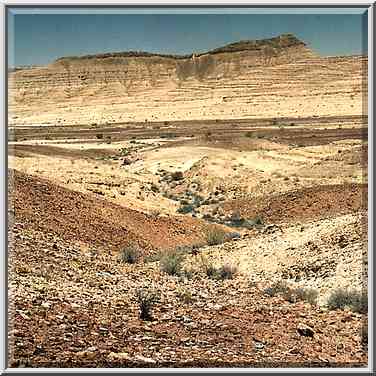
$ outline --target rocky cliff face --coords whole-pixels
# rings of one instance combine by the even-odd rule
[[[365,88],[365,57],[320,58],[310,51],[305,44],[291,35],[282,35],[268,40],[239,42],[198,55],[177,56],[132,52],[61,58],[46,67],[18,70],[9,74],[9,124],[84,124],[107,122],[231,118],[326,115],[362,113],[362,101]]]

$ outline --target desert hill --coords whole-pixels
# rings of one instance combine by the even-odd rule
[[[362,101],[367,89],[362,76],[366,75],[367,58],[362,56],[330,57],[320,57],[309,49],[306,44],[289,33],[274,38],[257,41],[241,41],[203,53],[180,56],[156,54],[144,52],[123,52],[60,58],[48,66],[17,70],[9,74],[10,112],[9,120],[11,125],[32,124],[60,124],[64,125],[117,123],[132,121],[164,121],[173,120],[263,118],[288,116],[293,117],[336,115],[360,115],[364,113]]]

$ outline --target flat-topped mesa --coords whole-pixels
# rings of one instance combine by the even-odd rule
[[[167,54],[154,53],[142,51],[133,51],[117,52],[76,56],[71,56],[58,58],[55,62],[58,63],[66,61],[92,59],[100,59],[126,57],[160,57],[172,59],[189,59],[193,57],[199,57],[205,55],[212,55],[224,53],[247,51],[263,51],[272,48],[276,50],[296,46],[305,46],[307,45],[292,34],[283,34],[279,36],[267,39],[255,40],[245,40],[229,44],[206,52],[186,54],[185,55]]]
[[[309,49],[306,44],[290,34],[284,34],[274,38],[250,41],[241,41],[208,51],[186,55],[171,55],[142,52],[120,52],[74,57],[63,57],[44,67],[17,70],[9,74],[10,124],[75,124],[112,122],[211,119],[227,119],[257,117],[309,116],[362,113],[362,99],[366,89],[362,83],[364,75],[364,57],[327,58],[318,56]]]

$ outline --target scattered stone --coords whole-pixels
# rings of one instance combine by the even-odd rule
[[[298,324],[297,331],[301,336],[309,337],[313,338],[314,336],[314,332],[312,328],[306,325],[302,324]]]

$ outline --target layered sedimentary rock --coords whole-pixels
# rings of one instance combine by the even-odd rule
[[[112,122],[168,120],[217,119],[294,116],[349,115],[365,115],[367,64],[367,58],[362,56],[334,57],[321,57],[316,55],[301,41],[288,33],[275,38],[258,41],[243,41],[197,55],[179,56],[132,52],[61,58],[47,66],[29,69],[22,69],[9,73],[9,121],[10,125],[25,124],[86,124]]]

